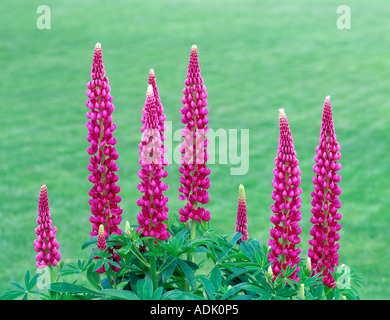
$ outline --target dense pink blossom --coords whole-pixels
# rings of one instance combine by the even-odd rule
[[[106,239],[105,234],[105,229],[103,224],[102,223],[99,227],[98,234],[97,247],[99,250],[103,250],[103,251],[107,249]]]
[[[237,232],[241,232],[242,234],[241,240],[244,241],[248,240],[248,234],[247,230],[248,226],[246,202],[244,185],[243,187],[242,183],[239,187],[239,194],[238,205],[237,216],[236,227],[235,231]]]
[[[154,73],[152,69],[149,75],[149,82],[146,97],[145,106],[143,110],[142,121],[143,125],[141,129],[142,133],[142,140],[139,146],[140,161],[141,168],[138,172],[138,176],[141,178],[142,182],[137,185],[138,188],[143,195],[137,202],[137,205],[141,207],[141,211],[137,216],[139,226],[136,231],[141,233],[142,236],[151,236],[161,240],[166,240],[171,235],[167,230],[168,213],[169,209],[167,206],[168,197],[163,195],[164,191],[168,190],[169,186],[160,180],[167,177],[168,173],[165,168],[168,164],[167,160],[164,156],[166,149],[163,142],[165,136],[162,130],[166,128],[164,123],[165,117],[158,92]]]
[[[35,230],[37,238],[34,242],[34,250],[39,253],[36,256],[37,263],[36,264],[37,268],[43,268],[49,265],[56,266],[61,259],[61,255],[59,251],[59,244],[56,239],[57,228],[53,227],[49,207],[47,189],[46,185],[41,185],[40,192],[38,208],[38,215],[37,222],[39,226]]]
[[[209,195],[207,190],[210,186],[210,169],[207,168],[206,163],[209,158],[207,151],[208,138],[206,140],[206,135],[209,130],[208,123],[207,92],[201,76],[198,58],[197,46],[193,45],[191,51],[186,81],[184,81],[185,88],[183,90],[184,97],[181,99],[183,106],[180,111],[182,115],[181,121],[185,126],[182,132],[183,139],[181,146],[181,166],[179,170],[182,175],[180,178],[181,185],[179,189],[180,192],[179,199],[187,202],[184,208],[179,209],[181,223],[192,219],[201,223],[201,221],[210,221],[210,212],[200,205],[209,203]]]
[[[301,178],[300,177],[301,172],[299,166],[299,162],[297,158],[289,125],[283,109],[279,109],[279,117],[280,133],[277,157],[275,159],[275,167],[273,171],[274,177],[272,184],[274,188],[272,195],[272,199],[276,202],[270,207],[274,214],[270,219],[274,226],[270,231],[271,238],[268,243],[272,249],[268,255],[272,268],[274,278],[289,267],[295,270],[289,278],[299,281],[298,273],[300,269],[298,266],[300,259],[299,255],[302,249],[295,247],[302,240],[299,236],[302,230],[299,226],[299,222],[301,219],[301,199],[300,195],[302,191],[300,187]]]
[[[122,219],[121,215],[123,210],[119,206],[121,199],[120,193],[120,188],[117,184],[119,178],[117,172],[119,169],[115,161],[120,157],[115,147],[117,139],[112,135],[117,126],[113,122],[112,114],[115,108],[112,102],[113,98],[110,93],[111,89],[109,84],[109,80],[105,75],[104,67],[102,59],[102,51],[100,43],[96,44],[91,72],[91,80],[87,85],[88,89],[86,93],[89,99],[85,102],[89,110],[85,115],[89,120],[85,123],[89,131],[87,140],[92,144],[88,147],[87,151],[90,156],[90,163],[88,167],[90,174],[88,178],[93,185],[89,192],[90,197],[89,202],[91,209],[90,221],[92,224],[91,236],[97,236],[100,224],[105,225],[106,236],[113,234],[121,234],[122,230],[118,227]]]
[[[108,248],[107,249],[106,234],[107,232],[103,224],[101,224],[98,230],[97,249],[102,251],[106,251]],[[109,259],[119,264],[121,258],[113,249],[109,249],[109,255],[110,253]],[[96,270],[97,273],[101,274],[108,271],[105,265],[104,264]],[[120,267],[114,266],[109,260],[108,265],[108,266],[112,268],[112,270],[116,272],[120,271]],[[102,258],[98,256],[94,259],[99,260]]]
[[[339,245],[340,234],[337,232],[342,228],[338,222],[342,217],[338,210],[342,206],[339,197],[341,190],[338,184],[341,180],[341,176],[337,173],[341,168],[341,164],[337,162],[341,158],[340,147],[335,133],[330,100],[330,96],[327,96],[324,103],[321,131],[320,133],[319,144],[316,148],[316,154],[314,157],[316,164],[312,167],[315,174],[313,178],[314,190],[312,193],[312,216],[310,220],[313,225],[309,233],[313,238],[308,242],[312,246],[308,251],[308,256],[310,257],[313,274],[322,273],[324,284],[330,287],[335,287],[335,281],[329,271],[334,272],[338,262],[339,255],[337,252]]]

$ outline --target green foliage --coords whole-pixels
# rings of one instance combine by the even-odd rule
[[[17,289],[3,293],[0,299],[56,299],[61,300],[78,299],[110,300],[114,299],[137,300],[282,300],[286,299],[301,300],[336,300],[345,299],[352,300],[359,299],[358,289],[362,282],[355,272],[344,265],[339,266],[332,274],[336,280],[337,287],[333,289],[324,286],[319,275],[312,276],[310,271],[301,261],[299,275],[299,283],[288,278],[294,269],[288,269],[280,276],[273,280],[268,271],[270,266],[267,258],[268,248],[255,239],[241,241],[241,232],[226,237],[210,229],[208,223],[200,226],[194,239],[190,239],[188,230],[182,223],[176,224],[177,218],[170,222],[171,237],[165,241],[161,241],[146,237],[141,238],[139,233],[132,231],[131,235],[111,235],[107,240],[108,249],[104,252],[93,247],[89,259],[85,261],[78,260],[77,264],[60,265],[57,270],[58,276],[56,280],[43,286],[42,290],[36,290],[40,274],[31,277],[29,270],[25,276],[24,286],[16,283],[12,283]],[[109,250],[115,250],[121,257],[120,265],[110,260]],[[96,239],[90,238],[81,246],[86,250],[92,246],[96,246]],[[106,265],[106,273],[100,275],[95,271],[102,265]],[[114,273],[109,264],[120,266],[120,271]],[[194,262],[187,260],[187,253],[192,253],[195,258]]]

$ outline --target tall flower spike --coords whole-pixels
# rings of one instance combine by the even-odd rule
[[[210,212],[200,205],[209,203],[209,195],[207,190],[210,186],[210,169],[207,168],[206,163],[209,158],[207,151],[208,138],[206,140],[206,135],[209,130],[208,123],[207,93],[200,72],[198,57],[197,46],[193,45],[191,51],[186,81],[185,79],[184,83],[185,87],[183,91],[184,96],[181,100],[184,105],[180,111],[182,115],[181,121],[185,126],[182,135],[184,139],[181,144],[181,167],[178,169],[183,176],[179,178],[181,185],[179,189],[181,193],[178,199],[187,201],[185,207],[179,209],[181,223],[192,219],[201,223],[201,221],[210,221]]]
[[[239,190],[238,209],[237,211],[236,232],[241,232],[242,234],[241,240],[244,241],[248,240],[247,225],[247,211],[246,206],[245,191],[244,186],[240,183]]]
[[[275,169],[273,169],[274,178],[272,184],[274,188],[272,195],[272,199],[276,202],[270,207],[274,214],[270,219],[274,226],[270,231],[271,238],[268,242],[271,248],[269,255],[268,253],[269,260],[272,265],[274,278],[289,267],[295,270],[289,278],[299,281],[297,274],[301,268],[297,267],[300,260],[299,256],[301,249],[295,246],[301,242],[299,235],[302,231],[298,224],[301,219],[301,214],[300,210],[301,204],[301,199],[300,195],[303,190],[299,187],[301,182],[299,164],[294,148],[292,136],[284,109],[280,109],[279,114],[280,134],[277,157],[275,159]]]
[[[141,207],[141,211],[137,216],[139,226],[136,231],[141,233],[142,236],[151,236],[161,240],[166,240],[170,235],[164,222],[168,220],[168,206],[167,208],[168,197],[164,196],[163,192],[168,190],[169,186],[160,180],[167,177],[168,172],[164,170],[168,163],[167,159],[163,156],[166,149],[163,144],[162,137],[164,133],[160,130],[165,127],[162,114],[160,99],[155,97],[153,88],[153,84],[148,84],[145,105],[143,110],[142,123],[144,124],[141,129],[143,133],[141,142],[139,145],[140,161],[141,169],[137,172],[142,181],[137,186],[141,193],[143,193],[142,197],[137,201],[137,205]]]
[[[39,253],[36,256],[37,263],[36,264],[37,268],[43,268],[49,265],[56,266],[60,260],[61,256],[60,252],[58,251],[59,247],[56,237],[57,228],[52,226],[52,222],[50,214],[50,210],[48,200],[47,189],[46,185],[41,185],[40,192],[38,208],[38,215],[37,222],[39,225],[35,230],[37,238],[34,242],[34,250]]]
[[[117,184],[119,178],[116,173],[119,169],[115,162],[120,157],[115,147],[117,139],[113,137],[113,133],[116,128],[112,115],[115,108],[112,102],[113,98],[110,93],[109,79],[105,75],[104,66],[102,60],[102,55],[101,44],[97,43],[95,47],[93,62],[91,72],[91,80],[87,85],[88,89],[86,93],[89,99],[85,104],[89,109],[85,116],[89,119],[85,124],[89,131],[87,139],[91,144],[87,151],[90,156],[90,163],[88,167],[90,174],[88,178],[93,185],[89,192],[90,197],[89,202],[92,214],[90,218],[92,225],[91,237],[97,235],[101,224],[105,225],[106,235],[114,234],[122,234],[122,230],[118,226],[122,219],[121,215],[123,210],[119,206],[121,199],[120,193],[120,188]]]
[[[330,272],[334,272],[338,262],[339,255],[337,252],[340,246],[337,242],[340,238],[339,232],[341,225],[337,222],[343,217],[337,210],[342,206],[339,197],[341,190],[338,184],[341,180],[341,176],[337,173],[342,167],[338,161],[341,157],[340,148],[335,132],[331,108],[330,97],[327,95],[324,104],[321,131],[320,133],[319,144],[316,148],[316,154],[314,157],[316,164],[312,167],[315,174],[313,178],[314,190],[311,194],[312,196],[312,207],[311,211],[313,215],[310,220],[313,225],[309,233],[313,237],[308,243],[313,247],[308,249],[308,255],[311,260],[312,270],[313,274],[322,273],[324,284],[331,288],[335,287],[335,281]]]

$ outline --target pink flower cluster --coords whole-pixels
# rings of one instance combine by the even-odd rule
[[[341,181],[341,176],[337,173],[341,168],[341,164],[337,162],[341,157],[340,148],[334,128],[331,108],[330,97],[327,95],[324,105],[321,130],[319,141],[314,158],[316,164],[312,167],[315,174],[313,178],[314,190],[312,193],[312,216],[310,220],[313,225],[309,233],[313,237],[308,243],[313,247],[308,249],[308,255],[311,260],[313,274],[322,273],[324,284],[331,288],[335,287],[335,281],[329,271],[334,272],[338,262],[339,255],[337,251],[340,245],[336,243],[340,238],[338,231],[342,228],[338,222],[342,217],[338,210],[342,206],[339,197],[341,190],[337,184]]]
[[[61,259],[61,255],[59,251],[59,244],[56,239],[57,228],[52,226],[52,222],[50,214],[50,210],[48,200],[47,188],[45,184],[40,188],[40,192],[38,208],[38,215],[37,222],[39,226],[35,230],[37,238],[34,242],[34,250],[39,253],[35,256],[37,261],[36,264],[37,268],[43,268],[49,265],[56,266]]]
[[[303,190],[299,187],[301,182],[299,164],[294,147],[293,141],[287,118],[283,109],[279,109],[279,114],[280,134],[277,157],[275,159],[275,163],[276,167],[273,171],[274,177],[272,184],[274,188],[272,195],[272,199],[276,202],[270,207],[274,214],[270,219],[274,226],[270,231],[271,238],[268,242],[271,248],[271,250],[268,255],[270,263],[272,264],[272,270],[275,278],[289,266],[295,270],[289,278],[299,281],[298,273],[300,269],[298,266],[300,259],[299,255],[302,249],[295,247],[302,240],[299,236],[302,230],[299,226],[301,215],[300,209],[301,205],[301,199],[300,195]]]
[[[102,223],[99,227],[98,232],[97,249],[104,251],[107,250],[107,246],[106,239],[108,235],[103,224]],[[111,253],[110,259],[114,261],[119,264],[121,257],[111,249],[109,252]],[[100,274],[101,274],[107,271],[105,266],[103,265],[97,269],[96,272]],[[116,272],[120,271],[120,268],[111,264],[109,261],[107,265],[111,266],[112,270]],[[100,257],[96,257],[95,259],[100,259]]]
[[[237,215],[236,228],[236,232],[241,232],[242,234],[241,240],[244,241],[248,240],[248,236],[247,227],[248,227],[247,222],[248,222],[247,217],[247,212],[245,194],[245,190],[243,185],[241,184],[239,187],[239,193],[238,206]]]
[[[106,239],[105,234],[105,229],[103,224],[102,223],[99,227],[98,234],[97,248],[100,250],[104,250],[103,251],[107,249]]]
[[[164,191],[168,190],[169,186],[161,181],[162,178],[166,178],[169,173],[163,169],[168,166],[168,162],[164,155],[166,148],[163,143],[165,136],[162,131],[167,129],[164,123],[166,117],[163,113],[163,108],[158,95],[157,85],[155,79],[155,75],[152,69],[149,75],[149,82],[146,97],[145,106],[141,120],[143,124],[141,130],[143,134],[141,143],[139,144],[140,161],[141,169],[137,172],[142,181],[137,186],[143,196],[137,201],[137,205],[141,207],[141,211],[137,216],[139,226],[136,231],[138,232],[142,230],[141,236],[151,236],[161,240],[165,240],[171,236],[167,229],[167,224],[163,223],[168,220],[168,214],[169,208],[167,207],[168,197],[163,195]]]
[[[87,85],[88,89],[86,93],[89,99],[86,104],[90,110],[85,115],[89,119],[86,124],[89,131],[87,140],[91,143],[86,152],[91,155],[88,170],[91,172],[88,178],[93,185],[89,192],[90,197],[89,202],[92,214],[90,218],[92,225],[91,236],[96,236],[100,225],[103,224],[108,234],[121,234],[122,230],[118,226],[121,221],[122,210],[119,206],[121,199],[120,193],[120,188],[117,184],[119,178],[116,173],[119,169],[115,161],[118,159],[119,155],[115,147],[117,140],[113,137],[113,133],[116,128],[112,115],[115,108],[112,102],[113,98],[110,93],[109,79],[105,75],[104,66],[102,60],[102,52],[100,42],[95,47],[94,55],[91,73],[91,80]]]
[[[185,87],[183,91],[184,96],[181,100],[184,105],[180,111],[182,115],[181,121],[186,126],[182,132],[183,139],[181,146],[181,167],[178,169],[183,176],[179,178],[181,184],[179,191],[183,194],[179,195],[179,199],[188,201],[185,207],[179,209],[181,223],[192,219],[201,223],[201,221],[210,221],[210,212],[205,210],[200,204],[207,204],[209,200],[209,195],[207,190],[210,186],[210,169],[207,168],[206,163],[209,158],[207,151],[208,140],[206,139],[206,135],[209,130],[208,123],[207,95],[206,88],[203,84],[203,78],[201,77],[198,59],[197,47],[194,45],[191,50],[190,59],[188,68],[187,77],[184,83]]]

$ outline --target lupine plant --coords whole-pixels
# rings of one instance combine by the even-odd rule
[[[115,147],[117,140],[113,135],[116,125],[113,121],[112,114],[115,108],[112,103],[113,99],[110,93],[111,89],[108,77],[106,77],[102,58],[102,52],[101,43],[96,43],[91,73],[91,80],[87,85],[87,95],[89,99],[85,102],[89,110],[85,115],[89,119],[86,124],[89,131],[87,139],[91,144],[87,151],[90,156],[90,163],[87,168],[91,172],[88,178],[93,185],[89,192],[90,197],[91,215],[90,220],[92,224],[91,236],[97,236],[100,224],[104,224],[106,236],[113,234],[121,234],[122,230],[118,227],[121,221],[122,210],[119,206],[121,199],[120,193],[120,188],[117,184],[119,177],[116,173],[119,169],[115,161],[120,157]]]
[[[248,234],[247,230],[248,226],[246,202],[244,185],[243,187],[242,183],[239,187],[239,196],[238,203],[237,216],[236,227],[235,231],[241,233],[242,235],[241,240],[244,241],[248,240]]]
[[[300,184],[301,180],[300,175],[299,160],[297,159],[292,136],[284,109],[279,109],[279,115],[280,133],[277,157],[275,159],[274,179],[272,183],[274,189],[272,193],[272,199],[276,202],[270,207],[275,214],[270,218],[271,222],[275,225],[270,231],[271,238],[268,243],[271,248],[269,258],[275,278],[289,266],[293,271],[289,278],[299,281],[298,275],[301,249],[297,246],[301,240],[299,236],[302,230],[299,226],[301,215],[300,209],[301,205],[301,199],[300,195],[302,191]]]
[[[210,185],[210,178],[207,176],[211,173],[206,164],[209,157],[207,150],[208,141],[206,135],[209,130],[207,117],[208,111],[207,105],[208,105],[206,88],[203,82],[200,71],[198,56],[197,46],[193,45],[191,51],[186,81],[184,81],[185,88],[183,90],[184,97],[180,100],[184,104],[180,111],[182,115],[181,121],[185,126],[182,132],[183,139],[181,146],[181,163],[180,172],[183,176],[180,179],[181,186],[178,190],[182,193],[179,197],[180,200],[186,201],[186,205],[179,210],[181,222],[187,222],[190,218],[191,221],[206,222],[210,220],[210,212],[200,205],[208,203],[209,199],[208,189]]]
[[[338,231],[342,228],[338,221],[343,217],[337,210],[342,206],[339,197],[341,190],[338,184],[341,180],[341,176],[337,173],[342,167],[339,161],[341,157],[340,148],[335,132],[330,101],[330,97],[327,95],[324,104],[321,131],[320,133],[319,144],[316,148],[316,154],[314,157],[316,164],[312,167],[315,174],[313,178],[314,190],[312,193],[312,211],[313,217],[309,218],[313,226],[309,232],[313,238],[309,241],[310,247],[307,255],[310,257],[314,274],[319,273],[324,276],[323,283],[332,288],[336,286],[334,277],[331,275],[338,263],[339,255],[337,252],[340,246],[337,242],[340,238]]]
[[[38,226],[35,231],[37,238],[34,242],[34,249],[39,253],[35,256],[37,261],[36,264],[37,268],[43,268],[47,266],[56,266],[61,259],[61,255],[59,250],[59,244],[56,239],[56,235],[57,229],[53,224],[51,218],[49,205],[48,198],[47,185],[41,185],[40,192],[38,208],[38,216],[37,220]]]
[[[142,121],[143,125],[141,129],[143,134],[141,143],[139,144],[140,162],[142,169],[137,172],[142,181],[138,184],[138,188],[144,195],[136,202],[141,208],[141,213],[137,215],[139,226],[136,231],[141,233],[144,236],[150,236],[162,240],[169,238],[170,234],[166,229],[167,225],[163,222],[168,221],[168,206],[167,208],[168,197],[162,194],[170,187],[160,180],[167,177],[168,173],[164,168],[169,164],[164,155],[166,148],[163,143],[163,130],[165,130],[164,118],[162,113],[160,99],[155,93],[158,94],[154,73],[151,69],[149,77],[149,83],[146,96],[145,106],[143,110]]]
[[[120,187],[116,184],[120,178],[116,173],[119,169],[115,161],[120,157],[115,147],[117,139],[112,135],[117,126],[113,122],[112,112],[116,109],[112,103],[113,99],[110,93],[111,89],[108,77],[106,77],[102,58],[102,51],[101,44],[97,43],[95,47],[94,55],[91,72],[91,80],[87,85],[87,95],[89,99],[85,102],[89,110],[85,115],[89,119],[86,124],[89,132],[87,138],[91,145],[87,150],[88,154],[91,155],[88,170],[91,172],[88,178],[93,185],[89,192],[90,197],[89,202],[91,209],[90,221],[92,225],[91,237],[98,235],[100,226],[103,225],[105,237],[107,237],[111,234],[122,234],[122,230],[118,227],[122,219],[121,215],[123,211],[119,206],[121,200],[120,191]],[[120,256],[111,249],[112,258],[116,263],[120,261]],[[118,271],[118,267],[113,266],[114,271]]]
[[[310,246],[307,259],[301,259],[300,238],[301,203],[300,170],[287,117],[283,109],[279,110],[279,144],[275,162],[272,197],[270,240],[264,244],[248,235],[247,228],[252,215],[259,213],[247,211],[244,185],[239,186],[238,207],[231,208],[231,214],[237,209],[236,228],[224,236],[211,228],[210,214],[203,206],[209,201],[210,171],[206,165],[208,159],[206,134],[208,130],[207,92],[200,74],[196,45],[192,46],[181,111],[184,128],[183,133],[180,186],[180,199],[186,201],[185,207],[168,215],[168,199],[161,194],[169,187],[160,180],[167,176],[164,141],[165,117],[156,84],[154,71],[150,70],[145,105],[141,117],[143,138],[139,146],[140,155],[139,190],[143,194],[137,203],[142,212],[125,212],[127,218],[137,220],[138,225],[131,225],[127,220],[123,234],[120,228],[121,214],[116,160],[118,156],[115,146],[112,97],[102,62],[101,44],[96,44],[92,69],[92,81],[88,82],[87,121],[90,161],[90,180],[93,184],[90,194],[92,233],[82,245],[82,249],[91,249],[89,259],[66,264],[61,260],[49,211],[46,186],[42,186],[39,200],[37,238],[34,243],[39,268],[46,265],[50,266],[50,282],[43,281],[44,275],[39,272],[33,276],[27,270],[23,284],[11,283],[17,288],[1,294],[0,299],[11,299],[176,300],[183,299],[206,300],[254,300],[263,299],[320,300],[359,299],[358,291],[361,281],[354,271],[344,265],[338,266],[337,241],[341,214],[337,212],[341,205],[338,197],[341,191],[337,184],[342,179],[336,172],[341,168],[339,148],[334,130],[329,98],[325,100],[320,142],[316,150],[314,172],[313,213]],[[213,215],[225,214],[216,211]]]

